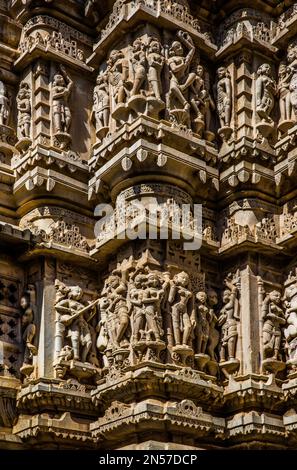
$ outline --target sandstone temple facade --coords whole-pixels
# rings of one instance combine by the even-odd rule
[[[0,0],[0,449],[220,449],[294,449],[297,443],[297,2],[270,0]],[[202,207],[199,249],[187,249],[185,231],[176,238],[176,227],[196,227],[195,207]],[[156,236],[133,237],[140,220],[143,227],[154,226]],[[160,237],[164,220],[169,220],[168,237]],[[187,222],[181,208],[189,207]],[[154,204],[154,215],[145,209]],[[144,206],[142,216],[136,209]]]

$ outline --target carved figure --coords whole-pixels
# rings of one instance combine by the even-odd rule
[[[280,122],[287,121],[292,119],[292,109],[291,98],[289,89],[292,75],[292,70],[283,62],[280,63],[278,74],[278,92],[279,96],[280,118]]]
[[[130,291],[130,301],[134,308],[133,319],[133,329],[132,344],[142,340],[143,341],[153,340],[159,342],[164,333],[161,324],[160,311],[161,305],[164,295],[164,289],[162,285],[158,274],[152,272],[148,274],[136,274],[133,285]]]
[[[228,71],[225,67],[220,67],[217,72],[218,76],[217,89],[217,106],[221,128],[228,127],[230,126],[232,107],[232,87],[230,75]]]
[[[209,338],[206,351],[212,361],[217,361],[215,350],[219,344],[220,336],[219,332],[216,327],[218,320],[217,316],[214,309],[218,303],[218,297],[216,292],[211,288],[208,292],[209,314]]]
[[[29,84],[25,82],[21,82],[17,96],[16,101],[17,101],[18,117],[18,131],[21,138],[30,138],[31,118],[31,93]]]
[[[273,122],[270,116],[272,110],[275,102],[274,98],[276,94],[276,83],[272,76],[272,71],[270,65],[265,63],[259,67],[257,73],[258,77],[256,81],[256,109],[258,114],[260,118],[269,123],[273,123]]]
[[[119,275],[111,275],[106,279],[104,288],[101,295],[106,298],[109,306],[105,309],[106,315],[106,321],[107,329],[113,348],[118,348],[124,344],[126,347],[128,344],[127,340],[122,341],[130,321],[129,310],[127,303],[127,284],[121,279]]]
[[[98,75],[96,85],[94,89],[93,98],[93,114],[95,118],[96,127],[96,131],[100,133],[100,130],[108,128],[109,124],[110,112],[109,91],[108,76],[108,72],[103,72]]]
[[[60,73],[56,73],[53,80],[52,94],[53,120],[54,133],[69,133],[71,122],[71,112],[68,104],[70,95],[73,87],[73,82],[67,74],[65,69],[61,64],[60,69]]]
[[[272,357],[273,359],[278,360],[279,358],[279,352],[281,345],[281,337],[282,333],[281,326],[285,325],[286,321],[285,321],[283,309],[280,307],[281,301],[281,294],[277,291],[274,290],[268,294],[265,298],[263,302],[262,309],[262,318],[264,322],[263,327],[263,338],[264,358]]]
[[[0,125],[8,125],[10,114],[10,101],[5,84],[1,81],[0,82]]]
[[[76,361],[87,362],[87,358],[92,345],[92,339],[90,329],[88,324],[83,315],[88,311],[91,306],[89,305],[85,307],[80,301],[83,295],[82,289],[78,286],[72,286],[69,290],[67,299],[60,300],[55,306],[56,310],[60,315],[59,322],[66,328],[66,337],[69,337],[73,351],[73,356]]]
[[[133,73],[133,86],[131,92],[131,97],[140,94],[141,91],[144,95],[144,87],[147,75],[147,62],[145,49],[145,45],[141,39],[137,38],[134,42],[132,48],[132,60],[131,58]]]
[[[124,103],[129,95],[128,87],[129,69],[128,61],[124,54],[121,50],[113,50],[110,54],[108,61],[108,67],[110,83],[112,85],[113,95],[114,101],[116,105]]]
[[[207,345],[209,339],[210,325],[210,313],[209,309],[207,305],[207,294],[203,291],[201,291],[196,294],[197,304],[197,319],[195,331],[196,340],[196,344],[195,353],[200,354],[205,354]]]
[[[221,309],[219,318],[218,319],[218,324],[221,328],[220,355],[220,362],[225,362],[226,360],[230,360],[235,359],[237,341],[238,335],[237,322],[239,319],[239,303],[237,298],[237,294],[238,290],[236,285],[231,281],[227,278],[225,281],[227,288],[223,294],[223,299],[224,307]]]
[[[170,72],[170,83],[168,101],[170,111],[171,110],[182,108],[184,111],[188,112],[190,108],[190,105],[182,92],[191,84],[185,80],[190,65],[193,59],[195,52],[195,47],[192,38],[186,33],[180,31],[176,34],[181,41],[174,41],[169,50],[168,64]],[[187,47],[189,51],[185,58],[184,51],[182,44],[183,44]]]
[[[182,345],[189,346],[191,341],[191,336],[193,329],[195,326],[195,314],[193,298],[193,293],[189,290],[190,280],[189,275],[184,271],[175,275],[170,288],[168,301],[172,306],[171,313],[173,333],[175,345],[176,346]]]
[[[286,311],[285,309],[286,326],[284,330],[284,334],[287,344],[289,360],[293,364],[297,363],[297,282],[295,281],[286,287],[285,292],[285,303]]]
[[[288,68],[288,72],[290,75],[290,82],[289,86],[290,96],[290,102],[293,109],[295,116],[294,116],[296,119],[297,115],[297,46],[295,42],[293,42],[289,47],[287,57],[289,65]]]
[[[32,301],[31,296],[32,290],[32,286],[29,286],[28,290],[24,294],[21,299],[20,304],[22,312],[21,317],[21,323],[22,335],[24,346],[24,352],[23,363],[20,370],[25,375],[30,375],[33,370],[33,356],[37,354],[37,349],[33,342],[34,338],[36,334],[36,327],[34,323],[34,313],[35,307]]]
[[[150,94],[156,98],[157,100],[161,100],[162,87],[161,80],[161,72],[163,68],[164,62],[164,58],[161,52],[161,46],[160,42],[156,39],[152,39],[149,44],[148,49],[147,57],[148,67],[148,81],[150,90]]]

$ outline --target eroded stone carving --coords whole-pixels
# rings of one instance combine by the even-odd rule
[[[238,322],[240,319],[238,293],[238,273],[235,278],[230,275],[225,280],[226,289],[224,291],[222,300],[224,305],[220,312],[218,320],[218,325],[221,330],[221,335],[219,347],[220,353],[220,366],[226,376],[235,372],[239,366],[239,361],[236,357],[236,350],[238,335]]]
[[[9,125],[9,121],[11,108],[11,104],[6,85],[1,81],[0,82],[0,125],[4,126],[8,126]]]
[[[256,109],[257,113],[261,120],[261,122],[257,124],[257,128],[264,137],[268,137],[272,131],[274,126],[274,123],[271,117],[271,113],[274,107],[276,91],[276,83],[272,75],[272,70],[270,64],[264,63],[259,67],[257,71],[256,90]]]
[[[263,333],[263,353],[264,359],[262,363],[263,370],[277,372],[285,368],[285,364],[281,360],[280,353],[281,351],[282,329],[286,322],[283,310],[281,306],[281,293],[275,290],[267,294],[263,302],[262,309]]]
[[[22,337],[24,346],[24,350],[23,363],[20,369],[20,371],[26,378],[30,377],[34,370],[33,357],[37,355],[37,348],[34,344],[34,339],[36,335],[35,314],[36,316],[35,293],[35,288],[33,285],[29,285],[27,290],[22,297],[20,302],[21,310],[21,319]]]
[[[18,133],[19,139],[29,139],[30,141],[31,135],[31,115],[32,111],[31,106],[31,92],[29,84],[24,81],[20,83],[19,91],[16,98],[17,102],[18,116]]]
[[[219,116],[220,124],[220,128],[218,131],[219,135],[224,139],[222,140],[227,140],[231,137],[232,130],[230,126],[231,119],[232,105],[232,85],[230,75],[228,71],[225,67],[220,67],[217,72],[218,76],[217,89],[217,107]]]
[[[99,140],[102,140],[108,132],[109,128],[110,120],[110,100],[109,91],[108,72],[106,71],[99,74],[97,78],[97,83],[94,89],[93,98],[93,115],[95,119],[96,127],[96,134]]]
[[[67,73],[65,67],[61,65],[59,71],[54,75],[52,87],[52,106],[53,128],[54,135],[63,146],[63,147],[68,145],[71,139],[69,133],[72,118],[69,103],[69,99],[73,86],[73,82]]]

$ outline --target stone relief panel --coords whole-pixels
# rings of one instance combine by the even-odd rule
[[[19,46],[19,49],[22,54],[31,53],[34,47],[42,47],[47,51],[52,51],[67,56],[80,62],[85,62],[86,49],[88,50],[92,45],[88,36],[56,19],[46,15],[40,15],[32,18],[27,22],[22,31],[22,35]]]
[[[100,68],[93,96],[93,109],[92,114],[97,136],[99,142],[117,128],[125,123],[131,122],[141,115],[156,119],[165,118],[172,126],[193,132],[209,140],[214,140],[212,129],[212,118],[215,108],[215,104],[209,84],[209,75],[205,68],[200,62],[200,55],[190,35],[182,30],[178,31],[175,39],[164,41],[156,28],[151,28],[151,33],[138,36],[128,45],[122,49],[114,49],[110,51],[106,64]],[[225,81],[220,83],[220,101],[226,105],[226,100],[230,100],[231,88],[230,81],[227,77]],[[224,121],[224,126],[230,125],[231,107]]]

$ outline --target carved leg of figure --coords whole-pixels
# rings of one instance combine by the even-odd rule
[[[59,112],[54,112],[53,117],[55,133],[56,132],[58,133],[61,132],[62,125],[61,118],[61,113]]]
[[[220,362],[225,362],[226,360],[226,346],[224,342],[222,342],[221,344],[220,342],[219,348]]]
[[[206,350],[207,343],[208,337],[204,335],[203,335],[201,347],[201,353],[204,354],[205,354]]]
[[[30,122],[25,122],[23,129],[22,135],[25,137],[29,137],[30,135]]]
[[[73,331],[71,335],[71,342],[74,354],[74,359],[76,360],[80,360],[79,347],[79,334],[77,331]]]
[[[118,346],[120,343],[128,326],[129,322],[129,318],[128,314],[125,309],[124,311],[120,312],[119,313],[120,322],[118,326],[116,338]]]
[[[281,122],[285,120],[286,120],[286,98],[280,98],[279,102],[280,112],[280,120]]]
[[[143,72],[141,74],[137,74],[135,78],[134,84],[131,92],[131,96],[133,96],[139,94],[140,91],[145,79],[145,73],[144,71],[144,75]]]
[[[195,334],[197,339],[196,340],[196,353],[199,354],[201,353],[202,345],[202,333],[200,328],[196,328],[196,330]]]
[[[175,345],[180,345],[181,343],[180,324],[179,318],[179,314],[178,310],[174,307],[173,306],[172,313],[172,319],[173,333],[174,337]]]
[[[87,362],[87,358],[90,351],[92,347],[92,341],[91,336],[89,333],[86,337],[86,343],[83,348],[81,361],[84,363],[85,362]]]
[[[108,127],[109,125],[109,110],[107,107],[103,112],[103,125],[104,127]]]
[[[184,345],[188,345],[191,333],[191,328],[192,330],[190,319],[188,314],[187,313],[183,315],[183,321],[184,325],[183,338],[182,344]]]
[[[225,126],[229,126],[230,125],[231,115],[231,106],[228,101],[228,103],[225,104],[225,111],[224,115],[225,119],[223,120],[225,121],[224,124]]]
[[[229,360],[235,358],[235,352],[236,346],[237,336],[232,336],[228,341],[228,356]]]
[[[65,132],[68,133],[70,128],[71,122],[71,113],[69,108],[67,107],[65,107]]]
[[[189,104],[183,95],[180,89],[176,86],[174,86],[170,91],[170,95],[169,99],[171,103],[174,97],[181,103],[185,110],[189,110],[190,106]]]
[[[156,80],[152,80],[151,82],[151,86],[153,93],[153,94],[157,100],[161,100],[161,93],[159,85],[159,82]]]
[[[142,329],[143,329],[144,317],[143,313],[141,312],[136,315],[134,319],[135,323],[134,324],[134,330],[132,340],[132,342],[137,342],[138,340],[139,331]]]
[[[151,311],[146,314],[146,320],[148,328],[148,330],[152,330],[154,334],[156,341],[158,341],[160,340],[160,336],[158,326],[156,321]]]
[[[281,343],[281,334],[278,334],[274,336],[274,354],[273,359],[278,360],[280,347]]]

